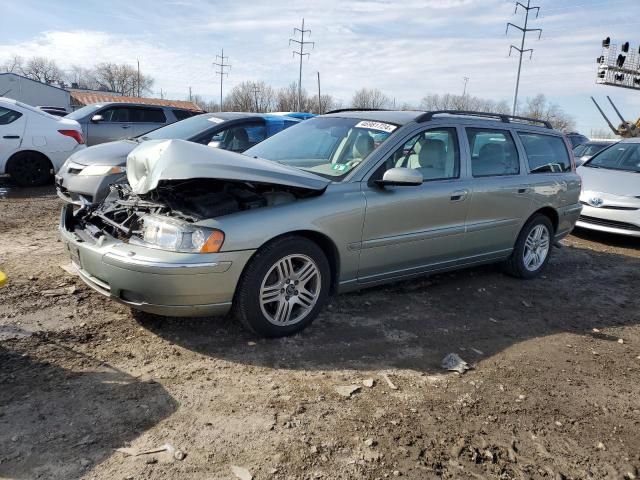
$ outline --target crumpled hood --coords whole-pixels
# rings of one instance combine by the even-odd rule
[[[316,190],[323,190],[331,182],[319,176],[291,167],[267,160],[249,157],[244,155],[183,140],[149,140],[134,149],[127,157],[127,177],[132,190],[138,194],[145,194],[157,188],[159,181],[202,178],[263,183]]]
[[[134,148],[138,146],[138,142],[127,140],[120,140],[91,146],[76,153],[72,156],[71,160],[76,163],[83,165],[89,165],[93,164],[115,166],[125,166],[127,160],[127,156]]]
[[[600,168],[592,168],[585,166],[580,166],[577,171],[582,179],[582,190],[585,191],[606,193],[618,196],[624,196],[633,197],[640,196],[640,173],[611,170]]]

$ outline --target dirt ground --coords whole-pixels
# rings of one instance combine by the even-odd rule
[[[0,178],[0,268],[9,275],[9,284],[0,291],[0,478],[87,479],[283,479],[370,479],[399,477],[413,479],[635,479],[640,465],[640,241],[582,232],[568,238],[563,249],[555,249],[545,277],[525,282],[504,276],[496,266],[481,267],[336,297],[311,327],[296,337],[269,341],[253,337],[231,319],[169,319],[137,315],[94,292],[59,267],[68,263],[56,231],[60,204],[51,188],[20,190],[8,188]],[[449,352],[457,353],[475,367],[464,375],[442,371],[441,360]],[[166,451],[130,457],[114,449],[125,447],[146,450],[167,445]],[[337,391],[349,384],[360,387],[348,398]],[[63,295],[47,296],[43,291],[62,288]]]

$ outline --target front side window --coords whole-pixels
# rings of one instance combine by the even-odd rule
[[[582,166],[584,167],[597,168],[635,172],[640,172],[640,143],[618,143],[594,156]]]
[[[21,113],[4,107],[0,107],[0,125],[6,125],[10,124],[22,116]]]
[[[457,136],[455,128],[442,128],[423,132],[413,137],[391,155],[380,173],[394,167],[403,167],[417,170],[422,174],[424,181],[459,178],[460,159]]]
[[[110,123],[126,123],[131,122],[130,108],[124,107],[112,107],[107,109],[100,113],[103,117],[103,122]]]
[[[343,178],[365,159],[397,129],[397,125],[384,122],[372,121],[353,118],[327,117],[318,117],[296,124],[269,138],[246,151],[246,155],[259,157],[302,169],[335,180]]]
[[[565,142],[561,137],[539,134],[519,132],[518,134],[523,144],[527,157],[530,173],[559,173],[571,171],[571,162]]]
[[[517,175],[520,171],[518,153],[512,136],[510,132],[505,130],[472,128],[466,128],[467,137],[471,154],[472,166],[472,175],[476,177]]]

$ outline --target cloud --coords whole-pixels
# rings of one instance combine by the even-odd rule
[[[39,30],[20,40],[0,44],[0,58],[14,54],[25,56],[42,55],[53,58],[66,69],[75,64],[87,67],[102,61],[125,62],[134,65],[139,58],[142,70],[157,79],[155,87],[176,98],[185,98],[190,85],[194,93],[217,98],[219,90],[212,63],[223,46],[232,66],[229,77],[225,79],[225,91],[243,80],[262,80],[279,88],[297,80],[298,65],[288,41],[303,17],[315,44],[309,59],[303,60],[303,83],[308,90],[315,91],[316,72],[320,71],[323,90],[348,103],[354,90],[364,86],[380,88],[399,103],[417,103],[428,93],[462,93],[464,75],[470,77],[468,93],[497,100],[511,100],[518,60],[508,56],[510,43],[520,45],[516,30],[505,36],[505,22],[521,23],[521,14],[513,15],[514,2],[503,0],[404,0],[398,3],[381,0],[315,0],[255,2],[178,0],[166,2],[113,0],[105,12],[61,3],[59,18],[73,18],[72,27],[61,21],[41,23],[57,26],[57,30]],[[543,14],[530,25],[544,29],[541,41],[532,35],[526,45],[535,49],[532,60],[524,58],[521,88],[522,97],[543,93],[579,116],[583,126],[602,124],[588,98],[591,94],[603,96],[612,91],[631,115],[638,115],[640,94],[595,86],[595,63],[601,38],[613,34],[634,40],[636,24],[627,20],[640,13],[640,6],[628,7],[626,11],[608,10],[604,18],[600,6],[553,10],[557,2],[541,0]],[[18,9],[10,10],[22,35],[29,25],[36,25],[38,5],[44,10],[45,0],[27,0],[31,21],[21,26]],[[574,6],[586,2],[572,0]],[[21,38],[14,34],[4,38]]]

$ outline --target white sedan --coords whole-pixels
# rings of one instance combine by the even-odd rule
[[[640,138],[624,139],[611,147],[595,155],[577,170],[582,179],[583,184],[580,199],[583,209],[576,226],[589,229],[640,237]]]
[[[8,98],[0,97],[0,174],[9,174],[19,186],[35,186],[47,184],[70,155],[86,147],[82,134],[82,130],[79,123],[73,120],[53,116],[39,109]]]

